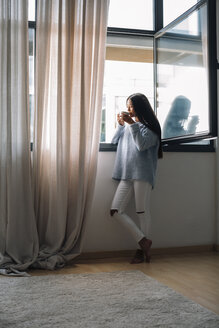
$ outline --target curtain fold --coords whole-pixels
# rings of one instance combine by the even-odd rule
[[[28,54],[27,1],[3,0],[1,4],[1,21],[0,38],[1,86],[1,114],[0,118],[1,138],[0,158],[1,162],[0,203],[0,268],[24,270],[30,266],[39,268],[52,269],[62,266],[80,253],[84,236],[84,229],[91,206],[96,173],[101,114],[107,20],[109,0],[37,0],[35,112],[32,172],[30,168],[30,153],[28,91]],[[15,6],[13,18],[11,7]]]
[[[0,3],[0,178],[0,258],[0,267],[4,272],[4,268],[12,269],[25,270],[29,265],[35,261],[38,253],[38,239],[33,204],[33,197],[31,183],[30,148],[29,126],[28,71],[28,1],[10,0],[2,0]]]

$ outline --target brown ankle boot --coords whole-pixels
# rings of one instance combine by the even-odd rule
[[[142,249],[137,249],[135,254],[133,258],[130,263],[131,264],[136,264],[144,262],[144,253]]]
[[[150,239],[146,239],[144,236],[139,242],[139,244],[144,253],[146,258],[146,262],[148,262],[149,263],[151,258],[150,254],[150,250],[152,243],[152,242]]]

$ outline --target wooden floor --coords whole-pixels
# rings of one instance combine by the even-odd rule
[[[51,271],[36,270],[30,271],[31,275],[64,274],[71,274],[107,272],[126,270],[139,270],[149,276],[170,287],[196,302],[216,313],[219,314],[219,252],[208,252],[204,253],[187,254],[171,255],[154,255],[151,264],[144,263],[136,265],[131,265],[128,258],[121,258],[82,260],[75,264],[69,265],[62,269],[51,272]]]

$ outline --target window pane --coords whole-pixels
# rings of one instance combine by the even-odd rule
[[[121,28],[140,29],[153,30],[154,23],[153,22],[153,0],[110,0],[109,13],[108,22],[108,26],[113,27]]]
[[[190,15],[193,16],[198,14],[200,18],[200,32],[199,36],[194,37],[184,34],[183,39],[176,34],[174,35],[174,28],[157,39],[157,108],[158,118],[162,126],[163,134],[163,138],[168,138],[182,136],[197,133],[209,133],[209,108],[208,95],[207,40],[207,8],[205,4],[198,10]],[[189,16],[186,20],[191,18]]]
[[[34,50],[35,44],[35,30],[33,29],[29,29],[29,99],[30,119],[30,134],[31,142],[33,142],[33,130],[34,112],[34,58],[35,48]]]
[[[199,14],[195,13],[194,14],[188,17],[189,18],[185,20],[180,23],[176,26],[170,31],[168,32],[174,33],[190,35],[194,35],[194,36],[199,34],[200,33],[199,28],[198,15]]]
[[[122,110],[126,110],[126,100],[129,95],[136,92],[144,93],[149,99],[152,106],[154,105],[153,82],[153,39],[138,38],[137,40],[128,38],[110,37],[112,38],[108,38],[108,43],[106,57],[104,83],[103,110],[101,132],[101,142],[105,142],[110,143],[115,131],[117,124],[116,115]]]
[[[35,1],[37,0],[28,0],[28,20],[31,21],[35,21]]]
[[[176,0],[163,0],[163,12],[164,26],[168,25],[171,22],[181,15],[190,8],[198,2],[198,0],[183,0],[177,1],[177,6],[176,4]]]

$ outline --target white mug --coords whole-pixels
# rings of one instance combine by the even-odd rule
[[[127,111],[121,111],[121,114],[124,114],[129,115],[129,112]]]

